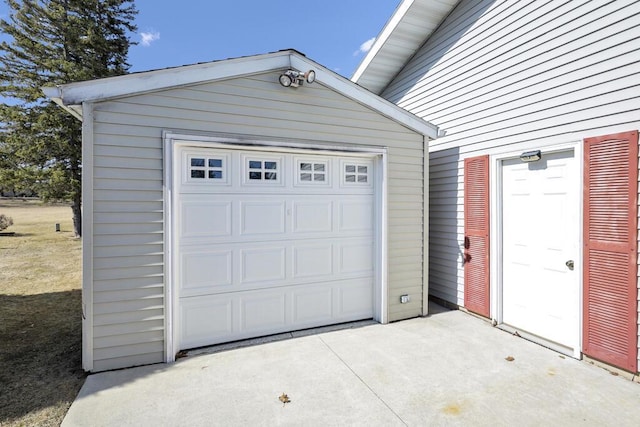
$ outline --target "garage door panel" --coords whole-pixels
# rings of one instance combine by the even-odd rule
[[[372,259],[373,249],[373,242],[370,240],[354,240],[356,241],[341,243],[339,251],[340,255],[339,272],[342,273],[357,273],[370,274],[373,270],[373,263]]]
[[[339,207],[340,212],[339,215],[339,232],[370,231],[373,225],[373,202],[368,200],[366,201],[341,201]]]
[[[297,234],[306,233],[331,232],[333,228],[333,224],[332,220],[333,216],[333,201],[293,201],[293,216],[292,233]]]
[[[338,311],[336,315],[342,318],[367,318],[373,316],[372,304],[373,298],[373,293],[370,280],[353,280],[349,282],[349,286],[345,286],[339,287],[337,292],[338,302]]]
[[[256,292],[250,292],[242,294],[239,298],[240,314],[240,330],[247,332],[251,331],[256,333],[267,332],[273,330],[281,330],[287,325],[287,294],[281,290],[272,290],[274,291]]]
[[[185,298],[181,298],[181,347],[190,348],[263,335],[279,333],[287,331],[368,318],[373,316],[372,302],[373,294],[370,279],[355,279],[312,285],[301,285]]]
[[[293,322],[299,324],[305,324],[310,322],[319,323],[329,322],[333,316],[333,299],[334,289],[326,286],[320,287],[307,287],[294,290],[292,294],[293,298]]]
[[[334,246],[331,244],[324,243],[315,245],[298,245],[293,248],[293,279],[303,278],[328,276],[332,275],[334,271],[333,264],[333,258]]]
[[[186,239],[204,236],[212,237],[229,236],[232,234],[232,224],[231,219],[232,207],[232,203],[228,201],[219,202],[215,201],[198,200],[183,202],[180,216],[181,220],[180,229],[182,237]]]
[[[374,244],[372,238],[351,238],[338,241],[323,239],[278,242],[276,246],[272,242],[240,243],[209,245],[195,245],[182,248],[179,259],[178,272],[181,296],[190,296],[243,291],[267,288],[275,285],[288,286],[307,283],[330,282],[349,279],[366,278],[370,283],[373,278],[373,263],[372,258]]]
[[[285,201],[251,201],[249,202],[239,202],[241,217],[240,234],[245,237],[251,237],[256,235],[273,234],[285,234],[285,223],[286,219],[285,214],[286,208]]]
[[[214,292],[215,290],[222,291],[227,290],[233,283],[233,251],[220,251],[183,252],[181,256],[180,283],[180,295],[187,296],[200,295]]]
[[[241,268],[240,274],[242,284],[263,282],[270,281],[283,281],[287,279],[286,270],[286,248],[282,246],[267,246],[262,248],[247,249],[240,250]]]
[[[297,156],[289,154],[277,155],[252,151],[216,149],[195,150],[183,150],[181,178],[178,187],[181,194],[235,194],[239,193],[272,194],[281,194],[286,191],[301,194],[335,194],[339,192],[345,194],[374,194],[374,164],[371,159],[352,157],[340,160],[339,156],[327,155]],[[191,159],[199,159],[201,163],[191,165]],[[273,164],[268,165],[264,162],[276,162],[275,169]],[[266,179],[266,174],[275,179]]]
[[[237,195],[189,195],[184,197],[179,220],[180,246],[208,243],[268,241],[278,239],[339,238],[344,237],[371,236],[373,232],[373,212],[374,206],[371,195],[335,195],[331,201],[318,201],[316,196],[308,195],[291,196]],[[246,200],[240,201],[241,196]]]
[[[221,298],[217,296],[207,296],[209,297],[187,298],[183,298],[181,302],[180,317],[181,343],[186,348],[204,345],[216,337],[231,336],[233,332],[233,304],[232,299],[227,297]]]

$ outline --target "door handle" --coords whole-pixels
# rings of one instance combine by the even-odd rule
[[[574,269],[574,261],[572,260],[568,260],[565,264],[569,269],[569,270],[573,271]]]

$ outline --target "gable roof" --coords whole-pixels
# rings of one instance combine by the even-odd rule
[[[163,69],[135,73],[113,77],[43,88],[44,94],[78,118],[82,120],[82,102],[97,102],[172,88],[245,76],[272,71],[283,71],[290,69],[305,71],[312,69],[316,72],[316,81],[345,96],[431,139],[436,139],[438,128],[434,125],[381,98],[362,87],[309,59],[304,54],[292,49],[277,52]]]
[[[376,39],[372,47],[357,68],[353,75],[351,80],[377,94],[381,93],[454,8],[459,0],[403,0],[399,5]]]

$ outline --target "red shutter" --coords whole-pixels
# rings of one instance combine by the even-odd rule
[[[464,241],[464,304],[467,309],[486,317],[490,316],[489,282],[489,156],[482,156],[465,159],[464,166],[464,230],[465,234]]]
[[[638,131],[585,139],[584,157],[584,297],[583,352],[587,355],[632,372],[637,372],[637,231],[638,171]]]

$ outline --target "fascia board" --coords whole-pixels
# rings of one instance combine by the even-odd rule
[[[387,86],[426,41],[431,37],[438,27],[454,9],[460,0],[403,0],[376,39],[371,49],[365,56],[350,79],[376,93],[382,93]],[[418,16],[426,14],[437,21],[437,25],[425,23],[421,29],[416,28]]]
[[[57,95],[51,88],[44,88],[45,94],[52,93],[54,100],[59,97],[63,106],[79,105],[83,102],[93,102],[154,91],[166,88],[183,86],[208,81],[222,80],[228,78],[254,74],[280,68],[285,68],[289,66],[289,52],[279,52],[272,54],[260,55],[165,69],[138,73],[90,81],[74,83],[59,86]]]
[[[50,99],[59,106],[81,121],[82,121],[82,105],[64,105],[61,95],[61,91],[60,87],[41,87],[42,90],[46,97]]]
[[[414,2],[414,0],[404,0],[399,5],[374,42],[373,46],[365,56],[350,79],[355,82],[358,82],[373,60],[384,46],[389,38],[403,19]]]

